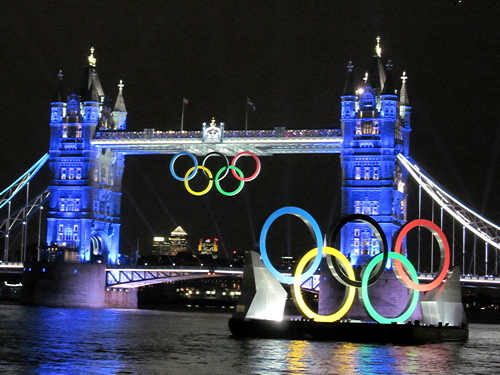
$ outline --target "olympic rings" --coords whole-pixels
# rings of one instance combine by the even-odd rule
[[[215,152],[211,152],[206,155],[202,163],[202,166],[206,166],[205,165],[206,160],[212,156],[219,156],[225,159],[227,169],[225,171],[227,172],[220,178],[223,179],[227,176],[227,175],[229,171],[229,162],[226,156],[223,154],[219,152],[213,151]]]
[[[191,153],[184,151],[182,151],[175,155],[172,159],[170,163],[170,171],[173,177],[181,182],[184,181],[184,178],[179,177],[174,171],[173,167],[175,162],[180,156],[185,155],[190,156],[193,161],[194,165],[193,169],[193,173],[190,174],[188,178],[189,180],[193,178],[196,174],[198,169],[198,162],[195,156]]]
[[[304,255],[301,259],[296,268],[294,275],[295,282],[293,283],[292,296],[294,301],[302,312],[309,318],[319,322],[333,322],[340,319],[349,311],[353,304],[356,292],[356,288],[352,286],[346,286],[346,293],[341,307],[334,313],[330,315],[320,315],[310,310],[304,301],[302,295],[300,288],[301,286],[300,277],[306,264],[318,253],[318,249],[314,248]],[[330,247],[323,247],[323,253],[331,255],[340,260],[342,266],[350,278],[355,279],[354,271],[350,264],[349,260],[337,249]]]
[[[380,277],[384,271],[384,266],[387,262],[388,255],[388,249],[387,240],[383,231],[379,224],[369,216],[360,214],[353,214],[344,217],[336,225],[330,239],[331,246],[334,246],[341,229],[348,223],[354,221],[362,221],[368,224],[374,232],[379,242],[382,254],[383,252],[383,262],[379,265],[373,277],[368,280],[368,285],[374,284]],[[361,287],[361,282],[356,280],[351,279],[345,275],[345,274],[340,268],[337,262],[332,262],[328,257],[328,265],[333,275],[338,281],[347,286],[353,286],[359,288]]]
[[[409,222],[398,231],[394,244],[394,252],[389,252],[385,235],[379,224],[370,217],[358,214],[348,216],[339,221],[332,235],[335,241],[343,226],[352,221],[363,221],[371,226],[380,243],[381,252],[370,260],[361,274],[361,281],[355,280],[354,270],[349,261],[339,250],[329,246],[320,247],[322,236],[318,225],[312,216],[302,209],[295,207],[282,207],[269,216],[262,228],[259,242],[262,260],[264,264],[273,276],[283,284],[293,284],[292,295],[295,303],[305,316],[316,321],[331,322],[341,319],[352,307],[356,288],[361,288],[359,298],[367,313],[371,318],[380,323],[402,322],[410,318],[415,310],[419,300],[420,292],[433,290],[440,285],[446,276],[450,263],[450,249],[445,235],[437,225],[429,221],[420,219]],[[317,244],[317,248],[312,249],[303,256],[298,263],[293,277],[285,275],[276,270],[270,262],[266,246],[266,237],[272,223],[280,216],[286,214],[291,214],[300,218],[309,228]],[[328,256],[329,268],[335,278],[347,287],[342,305],[336,312],[330,315],[320,315],[310,310],[302,298],[301,289],[302,284],[318,270],[323,254],[331,255],[337,259],[332,262]],[[410,230],[418,226],[423,226],[429,229],[439,243],[441,250],[441,262],[437,277],[430,284],[419,284],[417,272],[409,260],[401,254],[402,245],[405,237]],[[402,283],[413,291],[405,308],[399,316],[392,318],[384,317],[377,312],[371,303],[368,288],[379,279],[383,272],[388,259],[393,259],[395,273]],[[310,268],[303,272],[308,263]]]
[[[412,315],[419,301],[419,291],[413,288],[412,296],[403,312],[399,316],[392,318],[386,318],[379,314],[374,308],[370,301],[368,291],[368,279],[375,265],[383,260],[383,254],[379,254],[371,259],[366,268],[362,278],[361,295],[361,299],[367,312],[373,319],[379,323],[384,323],[386,324],[394,322],[404,322]],[[415,283],[418,282],[418,276],[416,270],[408,259],[399,253],[389,252],[388,254],[389,258],[393,259],[406,267],[410,274],[412,279]]]
[[[267,254],[266,239],[268,231],[271,225],[278,217],[286,214],[290,214],[299,217],[308,227],[316,241],[318,251],[314,260],[307,271],[300,276],[300,281],[303,282],[313,275],[320,265],[322,257],[322,234],[318,225],[312,216],[305,211],[297,207],[289,206],[277,210],[267,218],[262,229],[259,242],[262,261],[274,277],[282,283],[291,285],[295,282],[295,278],[292,276],[286,276],[277,271],[271,263]]]
[[[420,284],[418,282],[412,282],[402,267],[402,263],[397,260],[395,262],[396,270],[396,274],[407,287],[423,292],[429,291],[440,285],[445,278],[450,265],[450,248],[446,237],[440,228],[433,222],[423,219],[419,219],[406,223],[399,231],[394,246],[394,252],[401,253],[403,239],[410,230],[418,226],[423,226],[428,228],[432,233],[440,246],[441,256],[440,266],[437,273],[438,275],[433,281],[427,284]]]
[[[206,194],[212,187],[213,183],[213,176],[210,170],[207,168],[203,166],[198,166],[198,169],[200,169],[206,172],[209,180],[208,185],[206,189],[199,192],[194,191],[190,188],[189,183],[189,179],[188,175],[194,170],[195,170],[195,167],[191,167],[186,173],[186,175],[184,179],[184,184],[187,191],[194,195],[199,196]]]
[[[245,178],[242,177],[244,176],[237,176],[234,170],[232,170],[233,175],[236,179],[247,182],[251,181],[257,177],[260,172],[261,169],[261,165],[260,160],[255,154],[251,152],[245,151],[246,152],[241,152],[234,156],[234,157],[231,162],[231,166],[235,166],[237,161],[241,156],[248,155],[253,157],[256,163],[256,169],[254,173],[254,174],[249,177]]]
[[[234,166],[228,166],[220,169],[217,173],[215,177],[215,185],[218,191],[222,194],[228,196],[233,196],[239,193],[242,189],[244,185],[245,181],[241,180],[239,186],[232,192],[227,192],[223,190],[220,186],[219,177],[220,174],[225,171],[227,176],[227,174],[229,169],[231,169],[233,173],[235,171],[238,173],[239,177],[243,177],[243,172],[238,168]]]
[[[197,159],[191,152],[183,151],[176,154],[170,162],[170,172],[174,178],[180,181],[183,181],[187,191],[192,194],[198,196],[206,194],[212,187],[214,180],[217,190],[222,194],[228,196],[233,196],[237,194],[242,190],[244,183],[255,179],[261,171],[261,164],[259,159],[256,154],[248,151],[241,152],[235,155],[230,163],[225,155],[216,151],[208,153],[204,158],[201,166],[199,166]],[[236,167],[236,163],[239,158],[246,155],[251,156],[255,159],[256,167],[255,171],[250,177],[244,177],[242,170]],[[189,169],[184,178],[179,177],[174,170],[175,161],[182,155],[188,155],[193,161],[194,166]],[[189,181],[195,177],[199,169],[203,171],[205,175],[210,181],[206,189],[198,192],[192,190],[189,185]],[[221,168],[215,175],[213,179],[213,175],[205,165],[207,159],[216,155],[225,158],[226,165]],[[232,174],[240,183],[238,187],[232,192],[225,192],[220,186],[220,180],[224,179],[228,174],[231,169]]]

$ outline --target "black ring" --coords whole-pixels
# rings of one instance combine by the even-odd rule
[[[228,160],[226,156],[220,152],[214,151],[215,152],[211,152],[205,155],[205,158],[203,159],[202,166],[205,167],[205,163],[208,158],[214,155],[220,156],[224,158],[226,162],[226,169],[225,174],[218,180],[221,180],[225,178],[229,172],[229,167],[230,165]],[[210,180],[214,180],[215,178],[216,177],[209,178],[206,172],[202,170],[205,176]]]
[[[375,283],[381,276],[384,271],[384,267],[387,262],[388,256],[388,250],[387,239],[379,223],[369,216],[361,214],[351,214],[343,218],[337,223],[331,236],[330,237],[330,246],[335,247],[334,245],[342,228],[348,223],[354,221],[362,221],[368,224],[374,231],[381,246],[381,252],[383,252],[383,260],[379,264],[375,273],[368,281],[369,286]],[[331,261],[331,257],[327,257],[327,263],[334,277],[345,286],[351,286],[359,288],[361,287],[361,281],[355,280],[350,280],[339,265],[337,261],[333,262]]]

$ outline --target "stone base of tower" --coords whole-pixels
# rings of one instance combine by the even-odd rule
[[[380,278],[376,283],[369,287],[369,293],[370,301],[376,311],[381,315],[388,318],[393,318],[400,315],[406,307],[410,296],[411,290],[405,287],[397,278],[393,270],[389,270],[384,272]],[[319,298],[319,314],[324,315],[328,315],[338,310],[343,301],[346,287],[336,280],[330,272],[328,267],[321,267],[321,280]],[[344,318],[366,321],[373,320],[366,312],[360,299],[361,290],[357,288],[356,297],[353,305]],[[412,315],[409,320],[421,320],[422,318],[420,303]]]
[[[74,263],[26,262],[23,274],[23,287],[21,295],[21,303],[29,305],[69,308],[137,308],[137,291],[133,289],[106,290],[106,264]]]

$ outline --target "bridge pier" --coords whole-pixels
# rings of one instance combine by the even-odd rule
[[[21,297],[21,303],[29,305],[69,308],[137,308],[137,289],[106,289],[106,264],[80,263],[26,262],[23,274],[23,287]]]

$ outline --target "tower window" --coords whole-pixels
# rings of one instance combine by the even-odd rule
[[[357,166],[359,167],[355,167],[355,179],[358,180],[360,179],[361,173],[361,167]]]
[[[370,167],[364,167],[364,178],[365,180],[369,180],[370,178]]]
[[[64,239],[65,241],[69,241],[72,240],[72,234],[73,234],[72,230],[69,226],[65,228],[64,235]]]
[[[362,134],[367,135],[369,135],[373,134],[373,126],[371,122],[364,122],[362,128]]]

